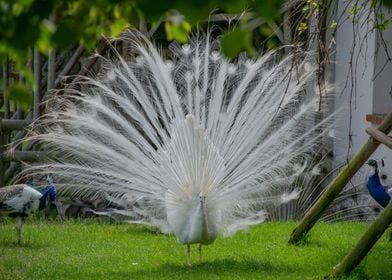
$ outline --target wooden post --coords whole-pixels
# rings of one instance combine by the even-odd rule
[[[4,146],[3,139],[4,141],[4,136],[2,131],[0,131],[0,188],[5,186],[5,172],[6,166],[4,160],[4,149],[3,144]]]
[[[383,133],[377,129],[370,127],[366,129],[366,132],[376,140],[381,143],[387,146],[391,149],[392,149],[392,138],[391,138]]]
[[[33,119],[35,119],[39,118],[40,113],[39,109],[41,100],[41,56],[36,46],[34,49],[34,75],[35,85],[34,94],[33,115]]]
[[[11,130],[22,130],[26,127],[30,125],[32,122],[33,121],[29,120],[11,119],[1,119],[0,122],[0,128],[2,131]]]
[[[370,226],[366,232],[352,249],[346,256],[343,260],[335,269],[332,274],[332,277],[339,277],[347,274],[357,267],[362,260],[363,259],[392,222],[392,203],[389,203],[382,213],[379,216]]]
[[[47,157],[47,153],[42,151],[13,151],[4,155],[4,158],[9,161],[13,161],[30,162],[40,162],[44,161]]]
[[[97,61],[99,58],[99,56],[97,55],[92,57],[91,57],[80,71],[78,74],[78,76],[83,76],[87,74],[91,69]],[[96,52],[98,54],[102,54],[108,49],[108,45],[106,41],[104,40],[103,40],[98,44]],[[74,79],[77,80],[78,80],[78,78]]]
[[[15,118],[20,119],[24,118],[23,117],[23,111],[21,107],[22,106],[16,105],[15,104],[16,108],[15,106],[15,113],[14,111]],[[25,83],[25,78],[22,72],[20,72],[19,75],[19,82],[21,83]]]
[[[50,49],[48,59],[48,74],[47,87],[47,91],[49,91],[54,88],[56,72],[56,50],[54,49]]]
[[[7,136],[5,132],[0,130],[0,187],[4,187],[5,183],[5,173],[6,165],[4,159],[4,147],[6,144]],[[3,117],[8,119],[9,115],[9,105],[7,93],[6,93],[8,88],[9,68],[9,64],[7,60],[6,61],[3,67],[3,92],[4,110],[5,108]]]
[[[5,118],[9,118],[10,113],[9,100],[7,93],[8,86],[9,80],[9,62],[7,59],[3,67],[3,85],[4,93],[3,91],[4,107],[4,113],[3,117]]]
[[[81,46],[79,46],[73,54],[71,58],[69,59],[67,63],[59,74],[55,80],[54,84],[54,88],[57,88],[60,84],[62,79],[70,72],[72,68],[79,59],[80,57],[84,52],[84,48]]]
[[[328,185],[325,191],[319,199],[305,215],[298,225],[295,228],[290,236],[289,243],[296,244],[303,240],[307,234],[320,217],[324,211],[340,193],[344,187],[371,155],[381,143],[370,138],[348,163],[343,168],[333,181]],[[392,114],[390,112],[378,129],[385,134],[388,134],[392,129]]]

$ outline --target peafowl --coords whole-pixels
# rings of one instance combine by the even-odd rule
[[[322,101],[329,98],[309,97],[304,89],[314,77],[316,69],[309,54],[298,52],[281,58],[278,50],[253,59],[242,56],[231,62],[219,53],[219,43],[206,34],[196,34],[189,44],[181,45],[174,43],[169,46],[170,54],[164,58],[151,41],[132,31],[122,37],[131,51],[127,61],[113,46],[110,57],[100,57],[102,71],[95,75],[78,77],[76,82],[47,102],[47,112],[36,124],[28,139],[45,148],[52,156],[47,162],[26,168],[20,177],[51,173],[56,179],[58,189],[71,195],[90,198],[104,195],[113,208],[96,214],[125,215],[131,222],[148,224],[157,227],[164,233],[174,233],[179,243],[186,245],[187,262],[190,266],[190,244],[199,244],[200,260],[202,245],[212,244],[218,235],[227,236],[264,221],[267,216],[264,206],[268,203],[282,204],[297,197],[299,190],[280,187],[289,185],[308,168],[332,127],[333,115],[328,113]]]
[[[42,191],[42,193],[33,188],[26,184],[16,184],[18,185],[13,185],[2,188],[0,188],[0,214],[4,214],[8,215],[12,217],[17,217],[17,224],[16,228],[17,232],[17,241],[19,245],[22,243],[21,232],[25,216],[26,217],[38,210],[43,210],[45,207],[48,200],[52,202],[56,199],[56,189],[51,183]]]
[[[369,193],[377,203],[378,203],[383,207],[385,208],[388,204],[391,198],[389,192],[388,194],[387,186],[385,186],[381,183],[380,178],[381,176],[381,179],[385,180],[387,175],[385,174],[379,174],[380,172],[380,168],[384,167],[384,160],[376,160],[372,159],[367,162],[367,164],[371,167],[372,171],[368,178],[367,186]]]

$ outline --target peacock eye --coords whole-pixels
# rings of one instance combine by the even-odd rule
[[[385,180],[389,177],[387,175],[383,174],[382,176],[381,174],[381,179],[384,180]]]

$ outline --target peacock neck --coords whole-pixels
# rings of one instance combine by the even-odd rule
[[[205,202],[206,201],[201,201],[199,207],[199,211],[201,226],[201,237],[202,241],[200,243],[204,244],[208,244],[212,242],[210,241],[213,241],[214,237],[211,236],[210,231],[210,224],[207,206]]]
[[[374,174],[369,177],[368,182],[368,187],[374,187],[380,184],[381,184],[379,177],[378,170],[376,167],[374,170]]]
[[[44,209],[46,205],[46,203],[48,199],[49,193],[49,189],[47,189],[42,195],[40,199],[39,208],[40,211]]]

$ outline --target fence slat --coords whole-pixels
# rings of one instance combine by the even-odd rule
[[[36,46],[34,49],[34,76],[35,84],[34,95],[33,114],[33,118],[35,119],[39,118],[40,113],[39,111],[39,107],[41,100],[41,72],[41,56]]]

